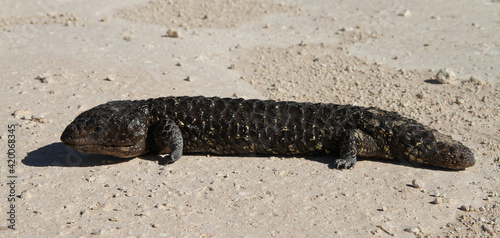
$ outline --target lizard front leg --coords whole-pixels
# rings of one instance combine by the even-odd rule
[[[153,146],[153,150],[158,152],[162,154],[170,154],[169,156],[165,156],[159,160],[159,164],[163,165],[172,163],[179,159],[182,155],[183,145],[183,138],[179,127],[172,119],[164,118],[159,121],[152,126]]]
[[[355,165],[357,160],[357,156],[366,157],[385,157],[379,148],[373,137],[360,130],[356,129],[347,130],[341,135],[339,144],[340,156],[334,163],[337,169],[344,168],[350,168]]]

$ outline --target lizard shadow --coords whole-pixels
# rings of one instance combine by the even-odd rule
[[[57,167],[89,167],[123,163],[131,160],[135,158],[120,158],[108,155],[90,154],[76,151],[66,146],[60,142],[53,143],[29,152],[25,158],[21,162],[27,166],[42,167],[56,166]],[[385,163],[416,168],[445,171],[458,171],[456,170],[436,167],[403,160],[394,160],[375,158],[366,158],[362,157],[358,159],[358,163],[364,160],[373,161],[380,163]],[[328,155],[285,155],[279,157],[300,158],[325,164],[327,165],[329,169],[337,169],[334,162],[339,157]],[[223,155],[211,154],[214,156],[218,156],[223,157],[227,156],[236,157],[246,157],[250,156],[264,159],[269,157],[269,155],[255,154]],[[137,158],[152,161],[159,161],[161,158],[160,154],[148,153],[137,157]],[[208,154],[206,153],[187,153],[184,155],[205,156]]]
[[[89,154],[75,151],[60,142],[56,142],[29,152],[25,158],[21,162],[27,166],[42,167],[56,166],[57,167],[90,167],[127,162],[133,158],[127,159],[104,155]]]
[[[371,161],[379,163],[390,164],[401,166],[430,170],[439,171],[451,171],[449,172],[461,171],[459,170],[446,168],[442,168],[430,165],[423,164],[402,159],[389,159],[372,157],[366,158],[368,157],[357,157],[357,163],[361,163],[364,161]],[[305,159],[321,163],[327,164],[329,169],[338,169],[335,165],[334,161],[338,159],[338,156],[318,155],[313,156],[303,156]]]
[[[454,169],[438,167],[430,165],[406,160],[402,159],[395,159],[375,158],[367,158],[361,157],[363,158],[358,158],[358,161],[362,161],[365,160],[370,161],[374,161],[378,163],[394,164],[395,165],[408,167],[421,169],[437,171],[444,171],[455,172],[463,170],[464,169]]]
[[[365,161],[373,161],[379,163],[391,164],[400,166],[404,166],[414,168],[439,171],[446,171],[455,172],[460,170],[445,168],[436,167],[431,165],[422,164],[415,162],[399,159],[370,158],[362,157],[357,157],[357,163]],[[334,162],[338,159],[338,156],[326,155],[279,155],[276,157],[291,158],[304,159],[320,163],[327,165],[329,169],[336,170],[340,170],[336,167]],[[270,157],[270,155],[262,154],[239,154],[223,155],[208,153],[187,153],[183,155],[198,156],[205,156],[208,154],[218,157],[253,157],[261,159],[265,159]],[[138,158],[151,161],[157,161],[162,158],[160,155],[156,154],[149,153],[144,155],[138,156]]]

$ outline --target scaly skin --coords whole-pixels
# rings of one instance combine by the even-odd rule
[[[194,97],[166,97],[162,98],[133,101],[114,101],[100,105],[80,114],[64,131],[61,137],[62,142],[75,150],[90,153],[110,155],[125,158],[133,157],[150,152],[168,154],[160,163],[168,163],[179,159],[183,153],[209,153],[225,155],[236,154],[302,155],[309,154],[333,154],[339,157],[333,162],[339,168],[349,168],[356,164],[356,157],[399,158],[451,169],[462,169],[475,165],[474,155],[466,146],[435,130],[395,113],[373,108],[320,103],[279,102],[268,100],[246,100],[242,99]]]

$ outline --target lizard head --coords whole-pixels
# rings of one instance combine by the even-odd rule
[[[143,153],[145,149],[145,142],[147,132],[145,114],[146,109],[134,104],[134,101],[115,101],[100,105],[82,113],[75,118],[74,121],[67,126],[61,136],[61,141],[66,145],[77,151],[96,154],[102,154],[125,158],[136,156]]]
[[[446,135],[428,127],[418,123],[407,125],[400,132],[396,141],[397,146],[402,148],[397,149],[401,152],[400,156],[408,160],[440,167],[455,169],[464,169],[473,166],[475,162],[474,156],[468,147]]]

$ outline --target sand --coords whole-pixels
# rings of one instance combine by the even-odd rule
[[[5,159],[0,163],[1,195],[0,237],[11,237],[363,237],[464,236],[491,237],[500,235],[500,87],[499,2],[494,0],[424,1],[274,1],[230,1],[203,2],[199,0],[107,1],[20,1],[6,0],[0,10],[0,75],[2,112],[1,153]],[[352,170],[333,169],[330,157],[251,157],[188,155],[168,166],[159,166],[152,156],[124,159],[79,153],[65,147],[59,140],[62,130],[81,112],[108,101],[152,98],[171,95],[195,95],[323,102],[376,107],[397,112],[431,126],[461,141],[475,153],[477,165],[462,171],[449,171],[401,161],[360,160]],[[435,76],[442,69],[447,69],[457,76],[444,85]]]

